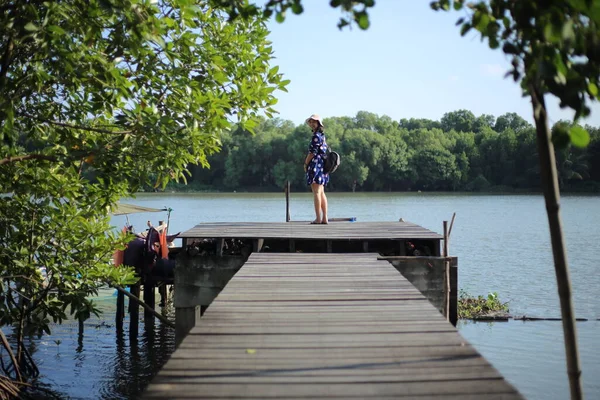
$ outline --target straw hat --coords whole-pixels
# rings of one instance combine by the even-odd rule
[[[324,127],[322,120],[320,116],[316,114],[314,114],[307,118],[305,122],[308,124],[310,120],[314,120],[318,122],[321,127]]]

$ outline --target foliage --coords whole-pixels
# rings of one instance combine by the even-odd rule
[[[304,10],[301,0],[267,0],[262,8],[253,3],[246,0],[211,0],[211,3],[228,12],[231,20],[239,16],[246,18],[253,16],[262,15],[270,17],[274,14],[278,22],[284,22],[287,10],[291,9],[294,14],[301,14]],[[370,24],[368,13],[368,8],[375,6],[375,0],[330,0],[331,7],[338,8],[342,10],[343,15],[340,19],[338,25],[340,29],[353,23],[359,26],[360,29],[367,29]]]
[[[132,281],[131,271],[110,267],[111,253],[127,239],[111,233],[107,213],[118,199],[143,187],[164,187],[169,180],[185,181],[188,165],[207,165],[207,157],[220,149],[219,134],[236,122],[241,129],[253,130],[259,109],[272,116],[275,101],[274,92],[287,84],[276,67],[270,67],[272,53],[264,21],[257,17],[225,23],[226,15],[203,1],[176,0],[112,2],[100,1],[34,2],[2,2],[0,17],[0,176],[0,234],[1,284],[0,323],[18,325],[20,336],[25,328],[48,332],[49,321],[63,321],[67,310],[84,319],[97,310],[86,297],[94,293],[99,282],[108,280],[121,284]],[[38,271],[45,270],[48,278],[44,281]]]
[[[481,295],[474,297],[470,295],[464,290],[460,290],[458,302],[458,319],[474,319],[480,317],[484,317],[492,313],[502,312],[507,314],[509,310],[508,303],[502,303],[499,299],[497,292],[491,292],[485,297]]]
[[[329,189],[339,191],[398,191],[402,190],[459,191],[496,191],[500,188],[510,191],[539,191],[540,172],[535,137],[535,129],[517,114],[511,113],[500,115],[497,119],[492,116],[473,116],[473,121],[487,119],[491,126],[484,126],[479,132],[450,130],[446,132],[439,128],[440,122],[426,119],[393,121],[390,117],[361,111],[354,117],[332,117],[326,119],[326,133],[328,144],[342,154],[342,164],[330,181]],[[278,191],[283,189],[288,179],[296,192],[306,190],[302,165],[311,133],[304,123],[295,127],[291,122],[278,119],[264,119],[255,127],[255,136],[240,128],[221,136],[223,151],[208,157],[212,169],[193,168],[189,184],[201,190],[217,190]],[[597,190],[600,178],[594,166],[600,165],[600,129],[586,126],[591,135],[590,147],[583,149],[573,147],[557,150],[557,165],[561,179],[561,189],[570,191]],[[169,190],[182,190],[180,186],[170,185]],[[447,120],[453,111],[442,116]]]
[[[459,10],[466,6],[470,11],[467,17],[460,18],[457,22],[463,36],[472,29],[479,32],[482,40],[487,39],[490,48],[494,49],[501,48],[506,55],[512,58],[512,66],[506,76],[512,76],[515,82],[520,82],[524,95],[535,95],[541,98],[546,92],[559,98],[561,107],[574,109],[574,122],[590,114],[589,103],[600,99],[600,2],[592,0],[551,0],[540,2],[530,0],[524,1],[503,0],[481,1],[467,3],[463,0],[442,0],[431,2],[432,8],[446,10],[452,9]],[[559,149],[570,143],[579,147],[585,147],[589,141],[589,134],[580,126],[574,125],[567,129],[557,129],[553,135],[553,142]]]

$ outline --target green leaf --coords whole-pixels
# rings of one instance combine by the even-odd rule
[[[63,35],[67,32],[59,26],[55,25],[51,25],[46,28],[51,32],[56,33],[60,35]]]
[[[516,54],[518,53],[518,49],[517,48],[514,44],[509,42],[505,42],[503,46],[503,49],[504,53],[509,54]]]
[[[477,13],[476,11],[476,16],[479,12],[479,16],[478,20],[475,25],[475,28],[483,34],[487,34],[487,29],[490,22],[490,16],[486,13],[482,13],[478,11]],[[475,18],[474,16],[474,20],[475,22]]]
[[[574,41],[575,39],[575,35],[573,27],[573,22],[570,18],[563,24],[561,32],[562,40],[567,41]]]
[[[544,36],[547,41],[552,43],[556,43],[560,42],[561,38],[561,33],[562,27],[550,22],[545,25],[544,30]]]
[[[465,23],[461,28],[460,32],[461,36],[465,36],[468,32],[471,28],[472,30],[472,25],[469,23]]]
[[[567,127],[561,126],[557,126],[553,131],[551,140],[555,147],[559,149],[563,149],[567,147],[571,140],[569,133],[566,128]]]
[[[293,3],[291,7],[294,14],[302,14],[304,10],[301,4],[299,3]]]
[[[367,12],[361,12],[357,17],[357,21],[358,25],[361,29],[365,30],[369,28],[370,22],[367,14],[365,13]]]
[[[37,31],[40,29],[32,22],[28,22],[24,27],[24,29],[31,32]]]
[[[591,95],[595,97],[598,97],[599,92],[598,87],[595,83],[591,82],[588,85],[588,90]]]
[[[279,23],[283,23],[285,20],[285,13],[283,12],[277,12],[276,15],[276,21]]]
[[[569,129],[570,140],[573,145],[577,147],[582,148],[586,147],[590,143],[590,138],[589,134],[587,130],[579,126],[574,126]]]

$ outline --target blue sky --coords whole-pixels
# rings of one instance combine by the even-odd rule
[[[428,0],[378,0],[370,13],[371,27],[365,32],[356,27],[340,31],[337,26],[341,11],[330,7],[328,0],[304,0],[304,13],[298,16],[288,12],[286,21],[280,24],[273,20],[268,22],[276,58],[274,62],[291,82],[288,86],[289,93],[277,92],[279,117],[298,124],[315,112],[323,117],[340,116],[354,116],[357,111],[363,110],[389,116],[395,120],[403,118],[426,118],[438,120],[447,112],[462,109],[471,110],[475,115],[488,114],[498,116],[508,112],[516,112],[528,121],[533,122],[531,106],[527,98],[522,98],[519,86],[509,78],[502,78],[510,66],[510,61],[500,50],[492,50],[473,32],[462,38],[454,22],[463,14],[459,12],[436,12],[430,9]],[[547,99],[551,122],[572,118],[572,111],[560,109],[555,99]],[[600,127],[600,106],[596,102],[592,108],[592,116],[583,122]]]

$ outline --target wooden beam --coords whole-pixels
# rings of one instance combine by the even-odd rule
[[[291,220],[290,207],[290,182],[289,179],[286,183],[285,195],[286,197],[286,222],[288,222]]]
[[[262,248],[264,244],[264,239],[254,239],[253,244],[253,252],[261,252]]]
[[[216,241],[216,253],[218,256],[222,256],[223,255],[224,239],[225,238],[218,238]]]

